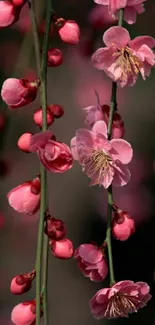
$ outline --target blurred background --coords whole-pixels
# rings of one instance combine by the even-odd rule
[[[125,123],[125,139],[131,143],[134,149],[134,158],[130,166],[132,178],[128,185],[114,191],[114,201],[121,208],[128,211],[136,220],[136,233],[126,242],[119,242],[113,239],[113,252],[116,277],[118,281],[126,279],[137,281],[146,281],[151,287],[151,294],[155,292],[155,213],[154,209],[155,195],[155,102],[154,98],[155,80],[155,72],[152,68],[152,75],[144,82],[140,77],[134,88],[118,89],[118,108]],[[11,295],[9,288],[11,280],[15,275],[25,273],[33,269],[35,260],[38,222],[39,214],[32,216],[21,215],[8,206],[7,193],[14,187],[25,181],[35,177],[39,169],[39,163],[36,155],[22,153],[17,146],[18,138],[25,132],[39,132],[33,121],[33,113],[40,105],[38,97],[31,105],[11,111],[1,101],[0,114],[0,255],[0,325],[11,325],[10,316],[12,308],[18,303],[24,300],[33,299],[35,292],[35,285],[31,292],[19,297]],[[75,19],[81,27],[81,40],[79,46],[68,46],[63,43],[51,31],[50,46],[61,48],[64,58],[64,64],[57,68],[48,68],[48,104],[61,104],[64,108],[65,114],[60,120],[56,120],[51,128],[56,135],[57,139],[69,144],[77,129],[85,126],[85,114],[82,108],[95,104],[94,88],[98,93],[102,104],[110,104],[111,82],[104,73],[94,69],[91,64],[91,55],[102,43],[102,34],[110,25],[107,14],[96,22],[95,5],[92,0],[66,0],[59,2],[54,0],[54,7],[58,14],[67,19]],[[55,175],[48,173],[48,183],[50,214],[65,221],[68,231],[68,238],[72,239],[75,247],[83,243],[95,241],[99,244],[103,242],[105,235],[107,200],[106,193],[103,188],[89,187],[89,180],[82,172],[80,166],[75,163],[73,168],[63,175]],[[110,321],[102,320],[96,321],[90,313],[88,303],[91,297],[101,288],[108,285],[108,278],[104,283],[96,284],[83,277],[74,260],[65,261],[56,259],[50,253],[49,264],[49,296],[50,324],[77,325],[113,324],[142,324],[155,325],[155,296],[149,303],[147,307],[134,314],[128,319],[121,319]],[[34,77],[36,68],[31,28],[27,5],[22,10],[19,21],[9,28],[0,30],[0,83],[10,76],[17,77]],[[149,35],[155,37],[155,1],[147,0],[145,4],[146,12],[138,16],[136,25],[128,27],[132,37],[139,35]],[[39,0],[37,6],[38,17],[42,16],[44,4]],[[43,23],[40,23],[40,34],[41,40],[43,35]]]

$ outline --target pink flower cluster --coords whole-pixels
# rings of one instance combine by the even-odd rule
[[[139,73],[144,80],[150,75],[151,69],[155,64],[155,55],[152,49],[155,45],[155,39],[151,37],[147,36],[139,36],[132,40],[130,38],[129,32],[124,28],[119,26],[115,26],[110,28],[104,33],[103,37],[103,41],[107,47],[100,48],[93,54],[92,58],[92,62],[95,67],[100,70],[104,70],[107,75],[115,82],[122,87],[128,86],[132,86],[136,83]]]
[[[140,14],[144,12],[145,11],[143,3],[147,0],[94,0],[95,3],[108,7],[109,14],[112,16],[117,17],[119,9],[123,8],[124,10],[124,19],[128,24],[132,24],[136,22],[137,14]]]

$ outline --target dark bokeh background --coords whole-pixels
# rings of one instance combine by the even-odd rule
[[[125,139],[132,143],[134,150],[134,158],[131,164],[132,179],[126,187],[115,190],[114,195],[115,201],[122,209],[126,209],[135,218],[137,227],[135,235],[131,239],[124,243],[113,241],[113,247],[115,270],[117,280],[130,279],[136,281],[147,281],[151,287],[152,294],[154,293],[155,247],[155,217],[154,213],[155,179],[155,106],[154,102],[155,78],[155,72],[152,71],[151,77],[144,82],[140,78],[134,88],[122,89],[118,91],[118,107],[124,119],[126,130]],[[25,299],[32,299],[35,294],[35,288],[29,293],[21,297],[13,297],[9,290],[10,280],[15,275],[29,271],[33,268],[35,259],[38,221],[39,215],[29,217],[15,212],[9,207],[6,196],[9,190],[21,183],[34,177],[38,173],[39,165],[36,155],[24,154],[17,149],[17,140],[21,134],[28,131],[33,132],[39,131],[32,120],[34,110],[39,107],[39,98],[30,105],[12,112],[2,104],[0,108],[8,117],[5,133],[0,135],[1,143],[0,159],[7,163],[8,172],[0,178],[0,211],[1,215],[0,246],[0,325],[11,325],[10,314],[13,306]],[[57,103],[63,105],[65,110],[65,115],[52,126],[52,130],[56,133],[57,139],[69,144],[77,128],[83,127],[85,117],[82,108],[95,103],[94,88],[98,91],[102,104],[110,104],[111,82],[103,73],[95,70],[91,65],[90,56],[86,55],[87,45],[90,35],[94,35],[94,49],[102,43],[101,39],[102,31],[93,32],[87,18],[89,10],[95,5],[92,0],[66,0],[59,2],[55,0],[54,4],[57,11],[63,17],[77,20],[81,27],[82,38],[80,44],[76,47],[67,46],[63,44],[55,37],[51,39],[51,46],[57,46],[62,49],[64,56],[64,65],[58,68],[48,70],[48,104]],[[106,215],[106,193],[103,188],[89,187],[89,179],[82,173],[79,165],[75,163],[74,168],[63,175],[56,175],[48,174],[49,196],[50,211],[52,215],[65,221],[68,229],[68,237],[73,240],[75,247],[82,243],[93,241],[100,243],[104,240]],[[81,275],[74,260],[62,261],[50,256],[49,275],[49,296],[50,324],[77,325],[95,325],[96,323],[105,324],[110,322],[105,320],[97,321],[91,316],[88,305],[89,300],[97,290],[108,284],[108,280],[101,284],[92,283]],[[1,84],[8,76],[23,77],[30,71],[35,69],[34,50],[32,46],[31,33],[21,31],[29,25],[25,8],[22,17],[17,25],[0,31],[0,80]],[[155,4],[153,0],[146,0],[146,12],[138,17],[136,26],[128,26],[132,37],[139,35],[150,35],[155,37]],[[155,324],[155,298],[153,297],[147,307],[127,319],[121,319],[111,322],[114,324],[146,324],[150,325]],[[26,45],[24,49],[22,44],[25,36],[27,37]]]

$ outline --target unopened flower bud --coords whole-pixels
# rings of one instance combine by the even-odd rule
[[[36,316],[36,301],[34,300],[30,300],[32,301],[25,301],[15,306],[12,311],[11,315],[11,319],[13,323],[13,324],[18,325],[33,325],[35,324]],[[40,311],[40,317],[43,314],[42,309]]]
[[[62,220],[53,218],[52,216],[51,218],[47,219],[45,227],[45,232],[47,236],[54,240],[58,240],[63,239],[66,235],[66,228],[65,224]]]
[[[28,153],[30,152],[29,149],[31,139],[32,135],[32,133],[24,133],[24,135],[23,133],[19,139],[18,138],[18,143],[17,143],[20,150],[24,151],[24,152]]]
[[[54,256],[61,259],[68,259],[72,257],[73,255],[74,250],[73,245],[73,243],[68,239],[66,238],[58,241],[52,240],[50,242],[51,250]]]
[[[117,112],[119,111],[114,111],[113,121],[112,126],[112,137],[115,138],[123,138],[125,133],[124,124],[123,119],[122,121],[121,115]],[[103,119],[106,123],[108,125],[110,111],[110,107],[107,105],[103,105],[102,108],[103,115]]]
[[[40,128],[42,125],[43,115],[42,108],[37,109],[34,113],[33,118],[33,119],[37,126],[38,125]],[[47,107],[46,117],[47,119],[47,125],[49,126],[54,122],[54,118],[53,115]]]
[[[7,27],[11,25],[17,21],[19,17],[20,11],[21,8],[15,8],[12,2],[10,1],[0,1],[0,28],[2,28]]]
[[[15,109],[26,105],[33,101],[36,97],[37,95],[37,91],[40,84],[40,83],[39,79],[35,81],[29,81],[26,79],[22,79],[10,78],[5,80],[2,86],[1,95],[4,102],[8,105],[10,109]]]
[[[30,290],[32,285],[32,281],[34,280],[36,274],[35,270],[31,272],[26,274],[18,275],[13,278],[11,282],[10,289],[11,293],[16,294],[22,294]]]
[[[55,23],[56,27],[58,28],[58,32],[59,36],[63,42],[73,45],[75,45],[79,42],[80,38],[80,29],[76,21],[70,20],[65,20],[62,18],[58,18]]]
[[[56,48],[52,48],[48,50],[48,59],[47,63],[49,67],[56,67],[62,64],[63,63],[63,59],[61,50],[60,50]]]
[[[114,213],[114,217],[112,223],[112,233],[115,238],[119,240],[124,241],[128,239],[135,231],[135,223],[133,217],[132,219],[128,213],[128,212],[123,211],[120,209],[116,209]]]
[[[59,118],[63,116],[64,114],[64,112],[63,107],[57,104],[52,104],[47,106],[49,107],[48,108],[51,113],[52,113],[55,118]]]
[[[27,214],[31,215],[37,212],[39,208],[40,204],[40,178],[38,177],[34,179],[35,180],[25,182],[17,187],[12,189],[7,195],[8,201],[11,207],[18,212]]]

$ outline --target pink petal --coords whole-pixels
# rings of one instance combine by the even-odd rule
[[[106,139],[107,137],[107,126],[105,122],[103,121],[97,121],[94,125],[92,129],[93,132],[102,134]]]
[[[137,14],[137,13],[134,7],[126,7],[124,10],[124,20],[129,24],[134,24],[136,22]]]
[[[116,162],[115,163],[115,171],[112,183],[115,186],[122,186],[126,185],[129,181],[131,177],[131,175],[129,169],[124,165],[123,165],[118,161]]]
[[[133,285],[135,283],[133,281],[129,280],[123,280],[125,281],[120,281],[115,284],[114,284],[112,288],[116,288],[118,290],[125,288],[127,286]]]
[[[49,131],[44,131],[46,132],[39,133],[32,136],[31,138],[29,150],[32,152],[36,152],[39,148],[43,148],[46,144],[49,139],[51,139],[52,135],[53,134]]]
[[[153,51],[146,45],[144,45],[146,44],[142,45],[138,51],[138,53],[141,57],[143,62],[144,61],[146,60],[148,64],[149,63],[152,67],[155,63],[155,55]]]
[[[143,282],[136,282],[136,286],[137,284],[139,286],[139,290],[141,295],[144,296],[148,294],[150,290],[150,288],[147,283]]]
[[[88,263],[95,264],[99,262],[103,257],[102,253],[93,245],[91,244],[82,244],[84,245],[80,245],[79,249],[79,253],[80,257]]]
[[[117,10],[118,10],[125,7],[127,4],[127,0],[110,0],[109,3],[109,9],[110,13],[115,14]]]
[[[78,161],[79,159],[79,157],[77,149],[76,141],[76,137],[75,137],[71,139],[71,148],[72,154],[74,159]]]
[[[92,59],[92,63],[97,69],[102,70],[103,70],[112,65],[112,64],[115,60],[115,57],[112,55],[115,53],[115,49],[113,48],[100,48],[93,54]]]
[[[145,12],[145,8],[144,8],[143,4],[137,4],[139,5],[135,5],[134,7],[138,14],[140,14],[144,12]]]
[[[150,48],[153,49],[151,48],[155,47],[155,39],[149,36],[139,36],[129,42],[129,46],[136,51],[143,45],[145,44],[146,45]]]
[[[122,164],[128,164],[131,160],[133,156],[133,150],[130,144],[126,141],[122,139],[113,139],[110,141],[112,148],[109,154],[111,154],[113,159],[116,160],[118,159]]]
[[[0,27],[5,27],[11,25],[15,18],[14,15],[14,8],[12,4],[10,3],[12,2],[6,1],[0,1]]]
[[[147,0],[128,0],[127,2],[127,6],[135,6],[141,4]]]
[[[129,42],[130,41],[130,37],[129,32],[124,28],[119,26],[115,26],[110,28],[104,33],[103,38],[103,40],[106,46],[109,47],[113,45],[117,46],[119,48],[125,47]]]

